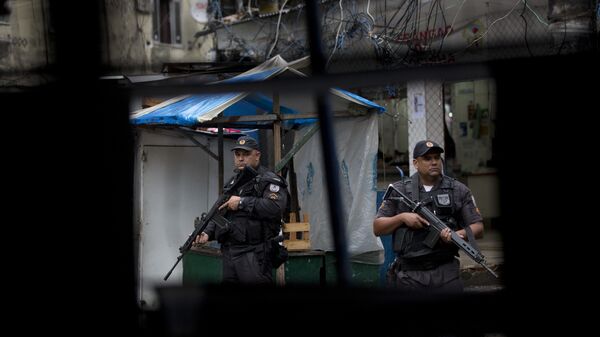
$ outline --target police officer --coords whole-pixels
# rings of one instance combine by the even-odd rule
[[[459,270],[458,247],[451,242],[451,231],[446,229],[439,233],[438,241],[426,241],[430,232],[427,221],[419,215],[410,211],[401,201],[390,199],[383,202],[378,211],[373,224],[374,234],[378,236],[393,233],[393,247],[396,254],[396,259],[387,274],[392,276],[392,285],[404,290],[423,289],[434,289],[449,292],[461,292],[463,288]],[[443,174],[441,155],[444,151],[442,147],[430,140],[424,140],[417,143],[413,152],[413,164],[418,173],[393,184],[411,200],[422,202],[463,239],[474,243],[474,239],[483,237],[483,220],[470,190],[462,183]]]
[[[204,232],[197,236],[195,243],[200,244],[215,239],[221,244],[224,283],[235,283],[268,284],[273,282],[271,263],[269,256],[272,238],[278,235],[281,227],[283,213],[287,205],[288,195],[285,181],[279,176],[260,165],[260,153],[256,140],[248,136],[241,136],[233,147],[235,171],[247,170],[247,166],[252,167],[258,175],[239,174],[231,179],[225,186],[237,184],[240,188],[231,192],[232,196],[220,206],[221,210],[226,210],[225,218],[231,221],[226,229],[213,222],[209,223]],[[238,184],[234,179],[246,179]]]

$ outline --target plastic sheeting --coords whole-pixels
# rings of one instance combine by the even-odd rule
[[[239,92],[235,93],[220,93],[185,95],[176,97],[155,106],[132,112],[130,116],[131,123],[135,125],[173,125],[191,127],[216,118],[221,113],[225,116],[234,116],[256,114],[257,107],[265,111],[273,111],[273,102],[270,98],[257,93],[251,94],[247,92]],[[219,82],[223,83],[233,83],[263,81],[277,76],[289,70],[299,76],[307,76],[290,67],[294,62],[289,63],[278,55],[239,75]],[[370,101],[351,92],[340,89],[330,89],[331,93],[367,109],[373,109],[381,113],[386,109]],[[310,111],[296,111],[281,104],[280,111],[285,114],[295,114],[301,112],[312,112]],[[298,124],[311,123],[315,121],[306,120],[289,120],[286,124]]]
[[[376,212],[377,174],[378,122],[377,113],[365,117],[345,118],[338,118],[334,120],[336,151],[339,169],[340,195],[345,214],[348,251],[350,256],[354,261],[377,264],[383,263],[383,245],[380,239],[373,234],[372,225]],[[297,179],[298,197],[302,215],[305,211],[309,216],[311,248],[326,251],[334,251],[334,246],[329,216],[324,164],[322,158],[322,149],[320,137],[315,133],[294,157]],[[310,127],[304,127],[296,136],[298,140],[307,132]]]

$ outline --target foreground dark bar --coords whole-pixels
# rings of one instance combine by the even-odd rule
[[[280,287],[263,287],[211,285],[203,287],[175,287],[158,289],[161,306],[159,310],[142,312],[142,330],[144,336],[197,336],[224,333],[228,335],[251,334],[287,336],[294,335],[318,335],[325,333],[354,335],[363,331],[366,335],[441,336],[481,336],[492,333],[508,333],[512,317],[503,310],[510,295],[504,290],[490,292],[455,294],[404,292],[373,288],[292,286]]]

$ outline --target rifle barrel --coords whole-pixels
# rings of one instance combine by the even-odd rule
[[[481,262],[480,261],[480,265],[481,265],[489,272],[494,276],[497,278],[499,277],[490,267],[485,264],[487,263]]]
[[[164,278],[164,281],[166,281],[170,276],[173,271],[177,265],[181,260],[183,256],[183,254],[180,254],[175,263],[168,272]]]

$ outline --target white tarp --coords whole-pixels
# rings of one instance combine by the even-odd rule
[[[345,213],[347,241],[349,255],[355,260],[377,264],[383,263],[383,246],[380,239],[373,234],[372,223],[376,213],[376,193],[377,181],[376,160],[378,144],[378,118],[376,113],[368,116],[349,118],[336,118],[334,123],[335,129],[335,139],[341,191],[340,196]],[[334,251],[334,246],[329,215],[325,174],[320,136],[316,132],[294,157],[297,178],[298,196],[301,213],[307,212],[309,216],[311,248],[326,251]],[[305,127],[296,134],[296,141],[306,133],[310,127]]]

